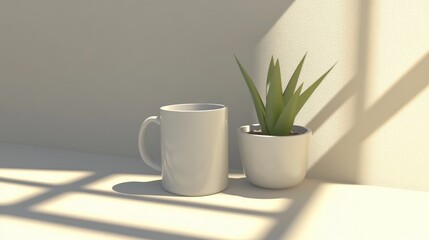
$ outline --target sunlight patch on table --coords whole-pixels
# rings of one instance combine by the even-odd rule
[[[0,221],[1,225],[0,232],[0,239],[50,239],[73,240],[82,240],[86,239],[91,240],[110,240],[118,239],[125,240],[138,239],[120,235],[114,234],[92,230],[47,222],[13,216],[0,216]]]
[[[81,179],[90,175],[94,173],[86,171],[72,171],[60,170],[22,169],[6,168],[8,169],[0,169],[0,178],[5,178],[13,180],[34,182],[35,183],[48,184],[57,185],[68,184]]]
[[[223,211],[218,211],[158,203],[116,198],[99,196],[91,194],[75,193],[67,193],[38,205],[32,207],[32,211],[104,223],[137,228],[142,228],[150,230],[188,236],[209,238],[226,239],[260,239],[266,231],[273,223],[273,219],[256,215],[246,215]]]
[[[0,193],[1,191],[0,200],[0,206],[10,205],[18,203],[39,195],[47,191],[47,189],[45,188],[30,186],[25,186],[18,184],[9,183],[1,182],[1,179],[0,182]]]
[[[347,239],[351,240],[368,239],[423,239],[422,236],[429,236],[429,229],[427,226],[429,219],[429,194],[426,192],[418,192],[369,186],[357,185],[335,184],[322,184],[317,190],[295,218],[288,224],[287,229],[282,236],[278,236],[279,239]]]

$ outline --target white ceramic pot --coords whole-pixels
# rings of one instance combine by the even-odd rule
[[[299,133],[297,135],[287,136],[274,136],[251,134],[249,132],[260,128],[258,123],[253,125],[245,125],[238,128],[239,149],[244,172],[248,181],[255,185],[260,187],[276,189],[293,187],[297,185],[303,180],[306,175],[310,142],[312,133],[310,129],[303,127],[294,125],[292,130]]]

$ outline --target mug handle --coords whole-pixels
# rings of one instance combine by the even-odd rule
[[[160,122],[159,117],[155,116],[151,116],[146,119],[142,124],[139,132],[138,143],[139,150],[141,157],[146,164],[152,168],[156,170],[161,171],[161,164],[158,163],[153,160],[149,155],[144,145],[144,134],[146,129],[151,123],[155,123],[159,125],[160,125]]]

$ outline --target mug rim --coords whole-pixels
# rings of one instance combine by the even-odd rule
[[[179,104],[174,104],[162,106],[160,109],[161,111],[174,112],[206,112],[217,111],[226,109],[226,106],[222,104],[212,103],[183,103]],[[188,107],[199,107],[203,109],[191,109]]]

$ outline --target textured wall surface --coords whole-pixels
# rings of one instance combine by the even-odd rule
[[[273,54],[281,59],[283,75],[287,80],[306,51],[308,55],[302,73],[302,78],[308,86],[327,70],[332,64],[339,61],[332,73],[314,94],[297,119],[298,124],[308,125],[314,132],[309,170],[309,176],[338,181],[379,185],[424,190],[429,190],[429,130],[427,126],[429,119],[429,33],[426,28],[429,24],[429,3],[425,1],[321,1],[316,4],[308,0],[299,0],[294,2],[279,20],[257,45],[255,49],[255,69],[260,89],[264,83],[269,57]]]

